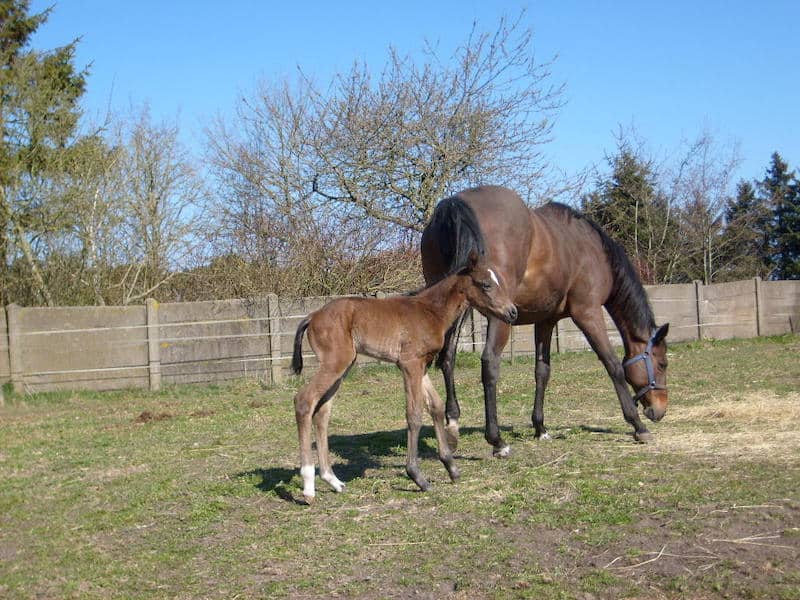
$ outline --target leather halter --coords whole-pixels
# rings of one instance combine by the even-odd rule
[[[644,361],[647,374],[648,383],[637,391],[633,399],[635,405],[637,405],[642,396],[653,390],[665,390],[666,386],[658,385],[655,380],[655,371],[651,356],[654,343],[655,336],[658,330],[654,330],[649,339],[644,351],[629,359],[624,362],[622,366],[627,367],[639,361]]]

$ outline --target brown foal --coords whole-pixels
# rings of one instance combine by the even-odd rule
[[[352,297],[336,299],[308,316],[299,325],[295,336],[292,369],[298,375],[302,369],[302,339],[307,329],[310,344],[319,362],[319,369],[297,393],[294,399],[300,446],[301,475],[303,480],[303,495],[309,504],[315,496],[315,470],[312,449],[312,421],[315,428],[321,478],[339,493],[345,486],[333,473],[328,448],[328,427],[331,411],[331,402],[345,374],[359,353],[396,364],[402,372],[406,394],[407,440],[407,474],[424,492],[430,486],[418,467],[418,442],[424,404],[433,419],[440,459],[454,482],[458,478],[459,472],[445,437],[444,405],[427,374],[427,369],[443,345],[445,333],[470,304],[485,314],[511,324],[517,317],[517,309],[494,272],[476,251],[469,254],[466,267],[414,295],[383,298]]]

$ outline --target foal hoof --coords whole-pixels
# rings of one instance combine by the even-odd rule
[[[457,449],[459,441],[459,425],[457,420],[452,419],[445,425],[445,432],[446,440],[451,451],[455,451]]]
[[[648,431],[643,431],[634,433],[634,438],[637,442],[645,444],[653,442],[655,438],[654,438],[653,434]]]
[[[315,498],[315,496],[311,496],[305,495],[303,497],[305,504],[309,506],[313,505]]]
[[[493,448],[493,457],[498,458],[507,458],[511,453],[511,449],[507,444],[500,448]]]
[[[458,468],[454,465],[447,469],[451,480],[454,484],[460,477],[460,472]]]

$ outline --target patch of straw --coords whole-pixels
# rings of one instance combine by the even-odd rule
[[[721,456],[746,460],[768,460],[780,462],[796,461],[800,456],[800,393],[792,393],[785,396],[778,396],[772,393],[751,393],[740,395],[718,396],[702,403],[690,406],[671,406],[653,449],[689,454],[700,457]]]

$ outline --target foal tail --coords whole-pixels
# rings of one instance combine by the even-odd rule
[[[298,326],[295,336],[292,360],[291,365],[292,372],[296,375],[300,374],[303,368],[302,345],[302,340],[306,330],[310,324],[311,316],[307,316]]]

